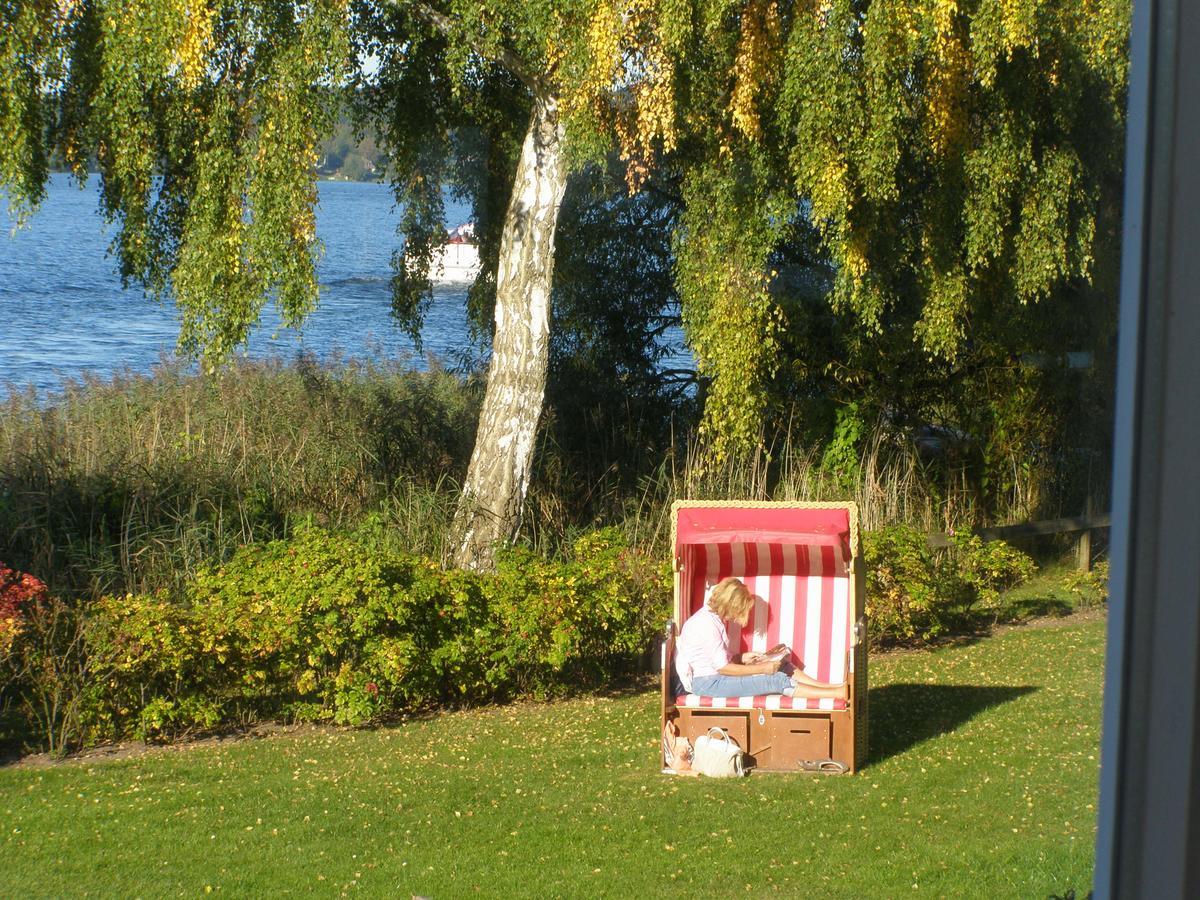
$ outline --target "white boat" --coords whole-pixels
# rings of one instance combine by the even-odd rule
[[[481,268],[478,247],[474,241],[474,223],[465,223],[449,231],[446,245],[434,254],[430,268],[430,280],[436,284],[461,284],[473,282]]]

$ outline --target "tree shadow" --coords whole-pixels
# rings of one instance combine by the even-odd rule
[[[1049,616],[1064,617],[1074,611],[1073,605],[1063,599],[1051,596],[1023,598],[1012,602],[1012,617],[1018,619]]]
[[[29,737],[21,727],[15,716],[11,715],[9,711],[0,711],[0,769],[20,760],[25,754],[27,741]]]
[[[982,686],[902,683],[873,688],[869,692],[869,761],[876,763],[903,752],[922,741],[950,732],[988,708],[1012,701],[1037,690],[1036,686]]]

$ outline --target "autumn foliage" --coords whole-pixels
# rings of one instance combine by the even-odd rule
[[[11,650],[15,641],[24,629],[25,617],[30,606],[46,596],[47,586],[35,576],[15,570],[0,562],[0,657],[7,655]]]

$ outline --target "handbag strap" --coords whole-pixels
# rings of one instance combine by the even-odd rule
[[[731,738],[727,731],[717,726],[713,726],[708,731],[708,735],[711,740],[713,731],[717,732],[724,742],[728,745],[738,746],[735,741]]]

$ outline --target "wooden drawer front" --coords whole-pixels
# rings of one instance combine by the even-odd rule
[[[726,710],[713,711],[691,710],[688,717],[690,721],[685,725],[681,722],[681,729],[694,745],[697,738],[707,733],[710,728],[717,727],[726,730],[744,751],[748,749],[749,739],[749,721],[750,711],[742,712],[734,712]]]
[[[792,716],[776,713],[769,719],[770,737],[770,767],[778,769],[798,769],[801,760],[828,759],[831,753],[831,736],[830,721],[824,717]]]

